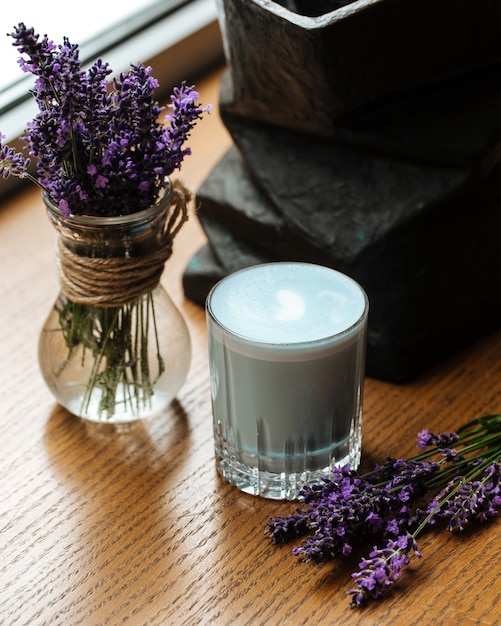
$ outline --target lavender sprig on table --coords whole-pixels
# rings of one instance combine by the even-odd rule
[[[442,522],[448,531],[460,530],[470,523],[487,521],[499,513],[501,506],[501,413],[475,418],[455,432],[445,432],[437,435],[425,429],[418,434],[418,446],[423,452],[409,459],[388,459],[372,471],[360,474],[347,466],[335,468],[332,477],[320,483],[302,487],[299,498],[305,504],[290,515],[276,517],[268,521],[266,532],[276,544],[285,543],[304,534],[308,536],[291,552],[305,560],[318,564],[338,555],[348,555],[357,546],[375,538],[383,547],[374,546],[368,557],[361,560],[358,571],[352,575],[355,585],[349,592],[352,606],[361,607],[369,600],[382,598],[386,589],[394,585],[413,556],[421,557],[416,540],[429,526]]]

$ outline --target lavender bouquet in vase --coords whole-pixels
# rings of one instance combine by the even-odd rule
[[[61,290],[40,335],[39,358],[42,374],[57,400],[74,414],[93,421],[126,422],[154,415],[167,406],[186,378],[191,356],[189,335],[183,318],[159,282],[165,263],[172,253],[173,240],[188,217],[189,192],[177,181],[172,183],[169,177],[191,151],[185,144],[192,128],[208,109],[197,104],[198,92],[184,83],[172,92],[170,111],[164,123],[159,120],[162,110],[153,95],[158,84],[149,68],[136,64],[109,84],[110,67],[99,58],[86,72],[81,68],[78,45],[71,44],[66,37],[59,46],[20,23],[10,35],[21,54],[20,67],[36,76],[32,93],[40,110],[24,134],[30,157],[0,144],[0,174],[28,178],[41,187],[48,216],[57,233],[57,257]],[[35,174],[30,171],[30,158],[36,161]]]

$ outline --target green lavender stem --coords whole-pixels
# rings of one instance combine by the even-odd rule
[[[59,315],[60,328],[63,333],[68,351],[68,356],[61,369],[79,352],[82,366],[91,358],[92,363],[88,382],[82,401],[82,410],[86,413],[96,392],[100,392],[99,412],[108,419],[112,418],[118,406],[135,413],[149,406],[153,395],[155,383],[164,371],[164,361],[160,353],[152,292],[129,304],[118,307],[102,307],[77,304],[70,301],[63,301],[56,307]],[[152,331],[156,355],[156,373],[151,371],[149,356],[150,346],[149,336]]]

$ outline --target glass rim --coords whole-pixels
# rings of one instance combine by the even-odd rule
[[[210,290],[207,296],[205,304],[206,313],[223,335],[242,346],[253,347],[265,351],[286,352],[290,353],[308,349],[321,351],[331,348],[336,344],[341,345],[351,337],[356,335],[357,330],[365,325],[368,319],[369,309],[369,300],[366,292],[360,284],[352,278],[343,274],[348,279],[356,285],[359,289],[364,301],[364,307],[360,316],[351,324],[342,330],[318,338],[296,341],[272,341],[253,337],[237,332],[219,320],[211,305],[212,298],[219,285],[236,274],[243,273],[253,269],[273,265],[304,265],[313,266],[342,273],[335,269],[308,262],[294,261],[278,261],[274,262],[264,263],[249,266],[231,273],[219,280]]]

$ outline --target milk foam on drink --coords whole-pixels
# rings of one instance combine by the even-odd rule
[[[333,464],[350,462],[353,466],[358,465],[360,454],[360,425],[368,302],[365,293],[356,282],[335,270],[307,263],[270,263],[245,269],[229,276],[216,285],[207,299],[212,402],[216,451],[221,474],[245,491],[271,497],[294,497],[299,484],[329,471]]]

